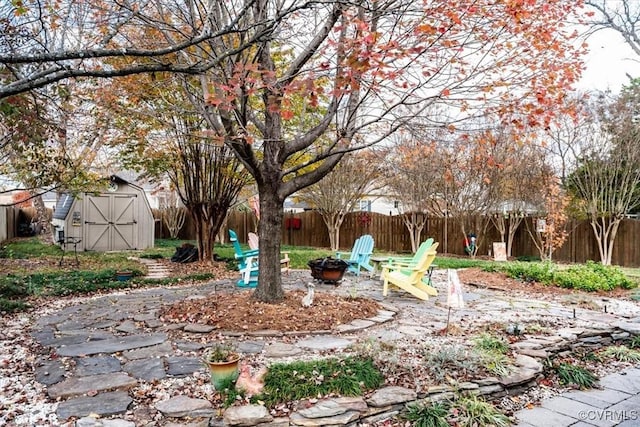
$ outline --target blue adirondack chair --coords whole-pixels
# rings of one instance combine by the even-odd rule
[[[237,235],[234,230],[229,230],[230,239],[233,245],[235,253],[235,258],[238,262],[238,268],[241,274],[241,278],[236,282],[239,287],[249,287],[253,288],[257,286],[258,280],[258,258],[259,250],[243,250],[238,240]]]
[[[342,259],[349,264],[348,270],[358,276],[359,276],[362,269],[372,272],[374,267],[370,262],[370,258],[373,252],[374,244],[374,238],[370,235],[362,235],[355,241],[351,252],[336,252],[336,259]],[[342,258],[348,254],[349,254],[349,259]]]

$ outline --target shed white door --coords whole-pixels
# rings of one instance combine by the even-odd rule
[[[85,204],[85,227],[84,232],[85,250],[98,251],[137,249],[137,223],[136,219],[137,205],[137,195],[125,194],[103,194],[95,196],[86,195]]]

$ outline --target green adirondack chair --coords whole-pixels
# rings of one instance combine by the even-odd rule
[[[374,244],[374,240],[372,236],[367,234],[368,235],[363,235],[355,240],[352,250],[349,252],[336,252],[336,258],[341,259],[349,265],[347,270],[360,277],[360,273],[363,269],[370,272],[373,271],[374,267],[370,262],[370,258],[373,252]],[[348,254],[349,254],[349,258],[342,258]]]
[[[423,282],[423,279],[430,267],[437,254],[436,250],[439,244],[436,242],[430,247],[428,251],[424,252],[419,260],[415,264],[397,269],[387,269],[383,271],[382,277],[384,282],[383,287],[383,296],[387,296],[389,289],[396,289],[403,290],[422,300],[428,300],[429,296],[437,296],[437,290],[431,286]]]
[[[422,243],[420,245],[413,257],[390,257],[385,264],[382,264],[382,270],[380,276],[382,279],[382,274],[386,271],[392,270],[405,269],[409,268],[416,264],[423,256],[427,252],[431,249],[434,243],[434,238],[429,238]],[[422,280],[427,284],[431,284],[431,274],[435,266],[432,264],[429,268],[428,275]]]

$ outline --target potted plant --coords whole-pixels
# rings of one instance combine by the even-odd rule
[[[203,361],[210,371],[212,384],[216,390],[221,391],[231,383],[235,383],[239,374],[239,368],[240,354],[234,348],[227,344],[216,344],[205,351],[203,355]]]
[[[115,273],[117,281],[126,281],[130,280],[133,276],[133,272],[129,270],[119,270]]]

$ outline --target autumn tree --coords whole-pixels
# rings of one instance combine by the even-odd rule
[[[640,111],[640,81],[632,80],[631,85],[624,88],[622,92],[599,112],[601,128],[595,128],[585,145],[583,153],[579,160],[578,167],[568,178],[567,185],[581,201],[584,212],[589,219],[598,245],[601,261],[605,265],[610,265],[616,236],[620,223],[633,206],[637,206],[640,202],[640,130],[637,123],[638,111]]]
[[[193,221],[200,262],[211,262],[214,258],[214,243],[231,207],[244,187],[251,182],[251,177],[223,140],[212,133],[204,99],[198,89],[199,85],[189,78],[185,79],[166,73],[162,75],[117,79],[104,86],[103,93],[108,94],[108,104],[104,105],[105,110],[112,112],[117,118],[109,145],[118,150],[117,156],[122,164],[141,171],[146,176],[157,182],[162,182],[166,177]]]
[[[307,1],[295,2],[278,9],[278,14],[261,21],[251,12],[256,1],[242,1],[208,5],[190,0],[147,2],[143,4],[126,2],[82,2],[74,0],[40,1],[25,0],[19,1],[3,2],[0,8],[0,80],[0,99],[50,86],[63,90],[68,79],[89,78],[107,78],[163,72],[198,75],[212,68],[222,58],[235,55],[258,40],[268,37],[283,16],[308,7]],[[237,44],[219,56],[210,57],[206,62],[193,63],[175,62],[175,54],[196,50],[201,46],[230,34],[241,34]],[[190,21],[187,10],[207,8],[204,19]],[[144,44],[130,34],[145,34],[149,37]],[[219,18],[226,13],[230,13],[225,20]],[[106,61],[111,65],[104,67]]]
[[[545,151],[533,140],[538,136],[530,130],[524,129],[519,132],[520,143],[514,143],[513,134],[508,127],[498,126],[492,130],[496,142],[492,146],[487,158],[490,162],[487,173],[487,178],[491,193],[490,199],[492,204],[487,213],[491,221],[500,235],[501,241],[506,243],[506,255],[511,257],[515,234],[527,216],[536,211],[540,201],[543,199],[545,178],[550,171],[546,163]]]
[[[495,137],[490,130],[483,130],[469,135],[463,135],[459,141],[449,139],[440,143],[430,158],[432,162],[438,164],[442,171],[442,179],[433,184],[440,195],[432,201],[432,210],[456,219],[461,233],[461,241],[465,242],[465,250],[470,256],[475,257],[489,221],[487,214],[495,204],[495,195],[490,178],[493,171],[497,166],[492,155],[493,148],[496,143]],[[470,235],[475,235],[476,239],[475,245],[470,245]]]
[[[378,155],[364,150],[359,152],[347,154],[333,170],[318,182],[296,193],[296,197],[308,204],[322,216],[329,233],[331,249],[335,251],[339,250],[340,236],[340,228],[347,214],[354,211],[356,206],[363,197],[380,188],[381,183],[379,179],[381,166]]]
[[[427,131],[421,132],[403,128],[391,137],[392,145],[391,153],[387,157],[384,179],[386,192],[397,201],[399,213],[409,233],[413,253],[417,250],[422,240],[422,232],[430,215],[434,215],[431,204],[439,195],[437,182],[443,179],[441,167],[432,156],[436,143],[432,134]]]
[[[538,251],[541,260],[551,260],[555,250],[562,246],[569,234],[567,227],[569,217],[567,212],[570,202],[570,198],[563,189],[560,184],[560,180],[552,174],[548,174],[541,181],[543,185],[543,196],[538,207],[538,212],[535,213],[533,222],[526,222],[527,226],[527,231]]]
[[[42,97],[38,94],[21,94],[0,101],[0,145],[2,156],[0,164],[0,174],[11,178],[19,187],[14,189],[27,191],[36,209],[36,218],[42,231],[47,231],[49,226],[44,204],[41,197],[43,193],[60,188],[72,192],[80,191],[88,186],[95,178],[89,168],[93,152],[78,150],[75,139],[72,135],[83,134],[72,131],[73,127],[68,125],[66,110],[64,105]]]
[[[579,74],[579,49],[571,42],[574,35],[563,26],[582,2],[562,0],[546,1],[543,8],[536,1],[480,2],[473,0],[440,0],[424,3],[402,0],[386,2],[294,2],[290,4],[261,0],[245,2],[188,2],[167,7],[162,0],[139,11],[118,5],[100,11],[101,22],[114,23],[108,19],[118,15],[117,25],[107,26],[106,34],[99,31],[73,31],[69,34],[83,34],[79,49],[62,49],[52,52],[30,49],[26,36],[10,55],[0,55],[0,63],[12,68],[15,64],[34,64],[30,77],[44,76],[38,81],[15,77],[0,97],[72,76],[108,76],[157,71],[194,73],[207,100],[212,134],[230,147],[256,181],[260,198],[260,275],[255,297],[263,301],[277,301],[283,297],[279,265],[279,250],[285,197],[319,181],[339,163],[345,153],[376,144],[412,118],[423,113],[430,104],[442,104],[458,112],[445,126],[488,111],[503,117],[519,110],[527,125],[547,123],[554,111],[548,107],[559,102]],[[103,58],[116,58],[119,54],[129,60],[121,67],[100,67]],[[292,108],[292,100],[307,98],[309,109]],[[21,18],[14,14],[12,34],[20,33]],[[304,163],[290,160],[305,153]],[[33,20],[46,26],[49,20]],[[129,37],[141,33],[147,37]]]

